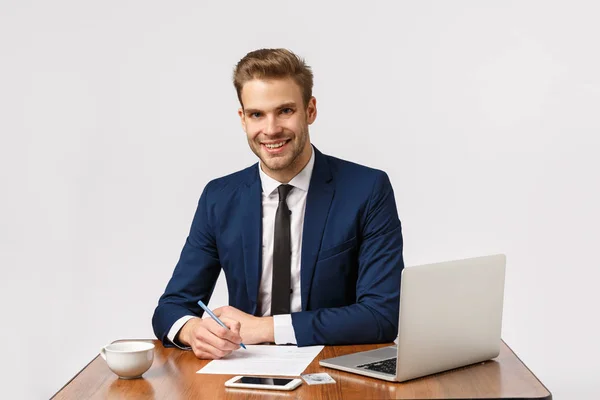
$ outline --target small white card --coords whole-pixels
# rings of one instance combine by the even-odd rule
[[[311,374],[305,374],[300,376],[310,385],[336,383],[335,381],[329,374],[325,373],[315,373]]]

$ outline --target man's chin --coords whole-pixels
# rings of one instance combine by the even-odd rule
[[[268,169],[272,171],[278,171],[283,170],[289,167],[289,163],[278,163],[266,162],[263,160],[262,162],[264,166]]]
[[[269,156],[263,157],[265,156],[261,157],[262,164],[272,171],[276,171],[283,170],[291,166],[292,161],[289,156]]]

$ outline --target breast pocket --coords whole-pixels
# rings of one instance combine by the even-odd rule
[[[339,244],[320,251],[318,255],[317,262],[320,262],[336,256],[345,252],[348,252],[356,248],[357,244],[356,236],[352,238]]]

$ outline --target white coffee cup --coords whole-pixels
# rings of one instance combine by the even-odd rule
[[[113,343],[105,346],[101,349],[100,354],[106,361],[110,370],[123,379],[131,379],[138,378],[149,369],[153,362],[154,354],[154,344],[146,342],[135,341]]]

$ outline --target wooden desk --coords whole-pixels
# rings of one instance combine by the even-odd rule
[[[303,384],[292,392],[225,388],[224,384],[232,375],[204,375],[195,373],[209,361],[197,360],[192,353],[173,348],[165,349],[160,342],[153,340],[156,346],[154,363],[141,379],[131,380],[121,380],[109,370],[105,361],[97,356],[52,398],[57,399],[227,399],[399,399],[449,399],[453,398],[502,399],[551,399],[552,395],[504,342],[499,357],[490,361],[402,383],[393,383],[319,366],[317,360],[385,346],[381,345],[326,346],[319,356],[306,369],[305,373],[326,372],[334,378],[336,384],[314,385]]]

